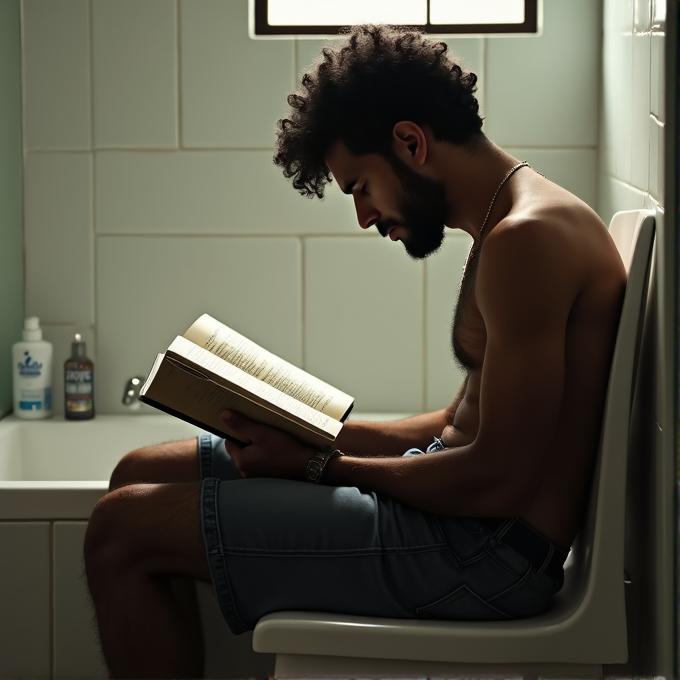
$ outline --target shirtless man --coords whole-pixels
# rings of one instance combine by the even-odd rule
[[[264,613],[284,609],[313,609],[380,616],[469,620],[500,620],[542,613],[562,584],[564,560],[582,522],[598,444],[605,390],[627,275],[605,225],[587,205],[493,144],[483,135],[474,92],[476,77],[451,61],[443,45],[412,32],[363,25],[325,56],[290,99],[291,117],[280,121],[276,162],[302,194],[321,197],[330,177],[354,200],[359,225],[401,244],[417,260],[439,250],[446,228],[464,230],[474,239],[459,291],[452,344],[468,375],[450,408],[392,423],[347,422],[330,453],[318,452],[285,433],[250,421],[238,413],[224,415],[226,422],[254,443],[245,448],[210,436],[133,451],[122,459],[111,478],[111,490],[94,509],[84,545],[88,583],[94,601],[104,655],[114,677],[198,677],[203,673],[200,625],[191,578],[213,583],[223,615],[235,633],[251,628]],[[320,480],[314,479],[312,457],[323,465]]]

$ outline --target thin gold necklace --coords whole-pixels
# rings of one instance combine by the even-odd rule
[[[475,244],[474,240],[470,247],[463,270],[459,286],[459,293],[462,289],[463,283],[470,261],[478,252],[481,247],[481,238],[497,196],[499,192],[508,179],[519,169],[526,166],[531,167],[527,161],[522,161],[511,168],[502,180],[496,190],[492,198],[481,228],[478,236],[479,246],[473,253],[473,249]]]

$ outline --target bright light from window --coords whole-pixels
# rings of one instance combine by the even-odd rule
[[[421,27],[429,34],[453,35],[458,34],[519,34],[536,35],[541,31],[538,22],[540,0],[250,0],[251,38],[312,38],[324,36],[337,36],[342,27],[369,23]],[[667,0],[644,0],[654,2],[658,7]]]
[[[664,23],[666,19],[666,0],[654,0],[652,7],[653,7],[652,12],[652,26],[658,26]]]
[[[321,26],[325,25],[346,26],[364,23],[384,23],[400,25],[424,25],[427,21],[427,0],[343,0],[339,2],[335,0],[268,0],[268,25]]]
[[[525,21],[524,0],[457,0],[430,0],[430,24],[454,24],[458,25],[469,24],[521,24]]]

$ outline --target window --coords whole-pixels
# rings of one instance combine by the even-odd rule
[[[383,23],[421,28],[430,34],[473,34],[538,33],[538,0],[251,0],[251,32],[255,38],[294,37],[325,37],[338,34],[342,28],[361,23]]]

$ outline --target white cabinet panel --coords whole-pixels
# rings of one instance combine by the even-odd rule
[[[274,676],[274,655],[254,652],[252,648],[252,632],[236,635],[231,632],[221,613],[211,585],[199,581],[195,582],[204,636],[205,656],[204,677],[215,680],[237,678],[266,678]]]
[[[49,522],[0,522],[0,678],[27,679],[37,680],[50,677],[50,585]]]

